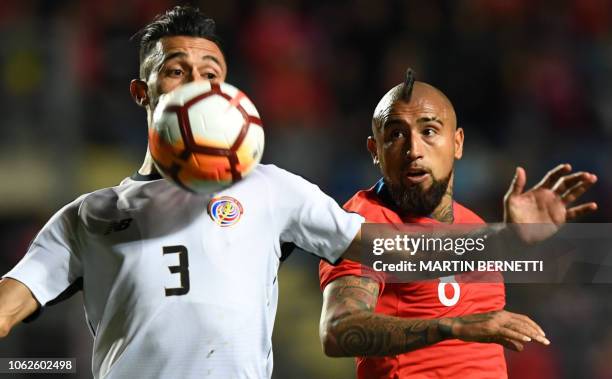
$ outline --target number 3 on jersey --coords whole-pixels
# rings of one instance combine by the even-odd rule
[[[440,282],[438,286],[438,295],[440,302],[444,305],[448,307],[454,306],[459,301],[460,295],[460,288],[459,284],[455,280],[455,276],[448,276],[446,277],[440,277]],[[451,285],[453,290],[453,294],[451,298],[446,297],[446,285]]]
[[[170,254],[178,254],[179,264],[172,266],[167,266],[171,274],[179,274],[181,286],[172,288],[165,288],[165,296],[178,296],[187,294],[189,292],[190,286],[188,263],[188,252],[186,247],[181,245],[174,246],[163,246],[163,255]]]

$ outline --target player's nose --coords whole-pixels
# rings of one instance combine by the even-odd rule
[[[211,80],[205,75],[203,75],[197,70],[195,69],[191,71],[191,72],[188,79],[189,82],[207,81]]]
[[[416,160],[423,157],[422,152],[422,143],[418,135],[411,133],[409,140],[406,144],[407,149],[406,154],[408,158],[412,161]]]

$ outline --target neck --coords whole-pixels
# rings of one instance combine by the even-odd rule
[[[438,205],[433,211],[431,216],[435,219],[443,223],[454,223],[453,200],[453,192],[454,172],[451,177],[446,191],[442,199]]]
[[[158,172],[154,165],[152,156],[151,156],[149,148],[147,148],[147,151],[142,165],[138,171],[139,175],[150,175]]]

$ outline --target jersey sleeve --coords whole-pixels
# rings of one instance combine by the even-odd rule
[[[2,277],[15,279],[27,286],[40,305],[44,306],[70,287],[83,274],[77,246],[76,224],[78,217],[78,206],[80,202],[78,198],[75,202],[69,204],[56,213],[41,230],[31,244],[27,252],[17,265]]]
[[[269,164],[266,168],[269,176],[269,184],[272,188],[269,192],[272,197],[270,203],[274,209],[273,214],[280,236],[281,242],[290,242],[305,250],[333,263],[337,262],[353,240],[365,219],[359,215],[345,211],[330,197],[325,194],[315,185],[298,176]]]
[[[320,287],[322,292],[328,284],[339,278],[346,276],[350,276],[367,277],[379,283],[379,294],[382,294],[385,284],[385,280],[384,273],[375,271],[369,267],[354,261],[344,259],[336,265],[332,265],[325,261],[321,260],[319,266],[319,271]]]

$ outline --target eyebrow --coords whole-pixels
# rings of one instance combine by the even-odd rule
[[[379,128],[380,130],[384,130],[388,127],[394,124],[406,124],[405,121],[400,118],[388,117],[385,118],[387,119],[383,119],[381,123]]]
[[[181,51],[178,51],[171,53],[165,57],[161,63],[160,67],[164,65],[166,62],[175,58],[183,58],[187,56],[186,52]],[[201,60],[211,60],[214,62],[221,68],[223,67],[219,59],[212,55],[204,55]]]
[[[395,124],[407,124],[403,119],[399,117],[394,117],[392,116],[387,118],[382,122],[380,123],[379,130],[385,130],[389,126]],[[424,116],[417,119],[416,122],[419,123],[436,122],[443,126],[445,126],[443,122],[439,117],[435,116]]]
[[[444,124],[442,120],[436,116],[425,116],[417,119],[417,123],[435,122],[439,123],[440,125],[444,126]]]

